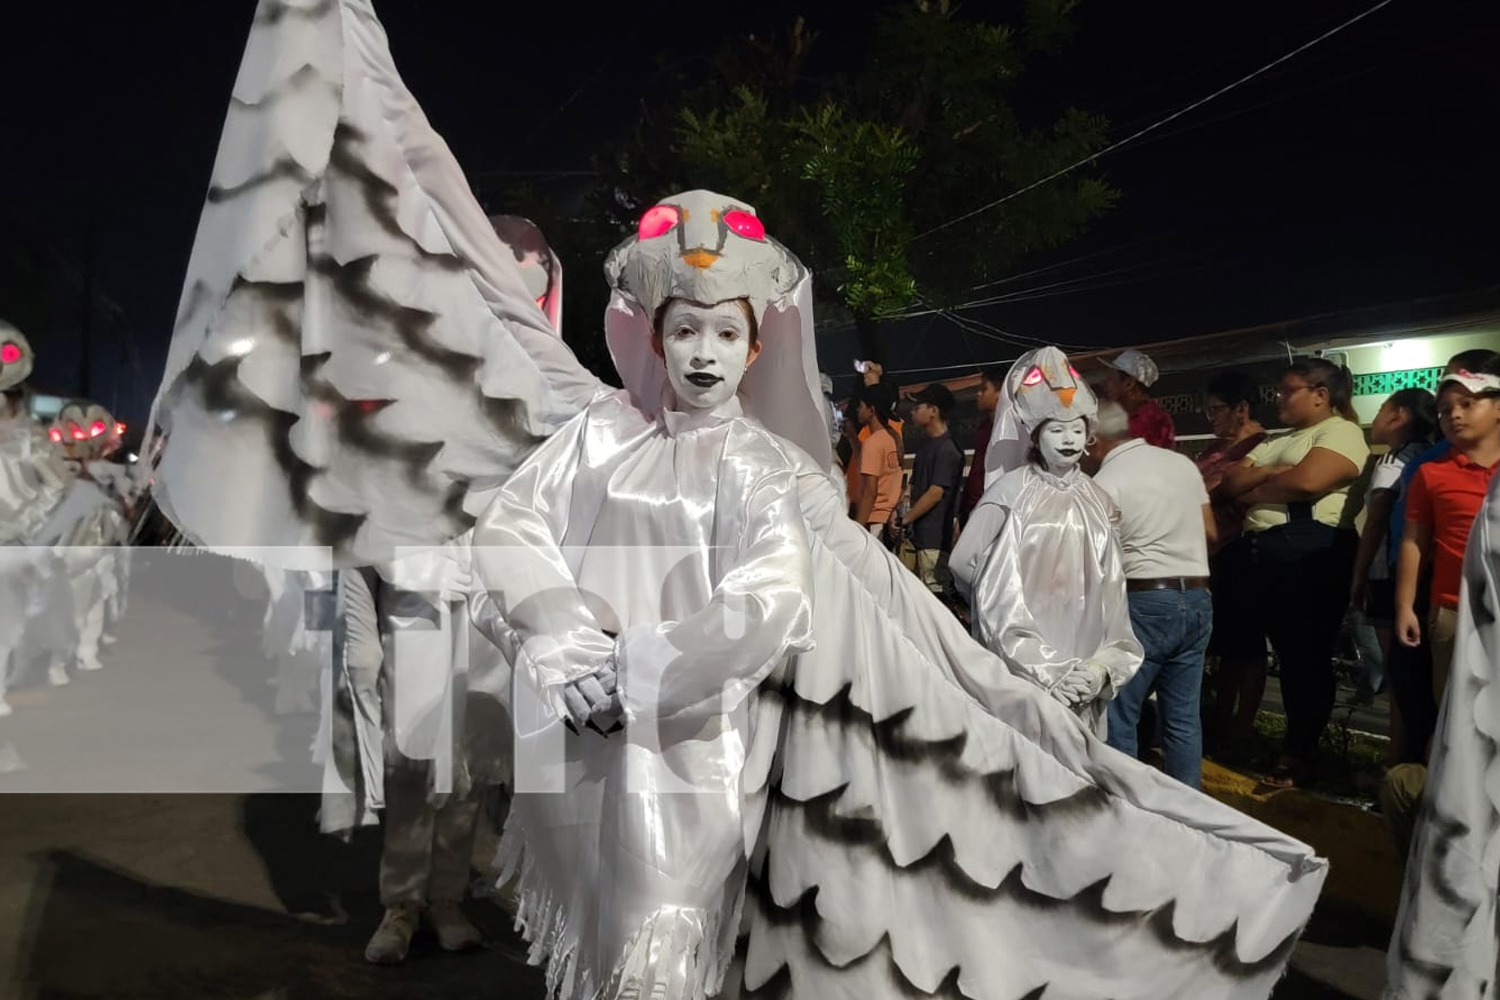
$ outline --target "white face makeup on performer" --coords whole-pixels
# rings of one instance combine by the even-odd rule
[[[1084,453],[1087,443],[1087,421],[1081,417],[1065,421],[1047,420],[1037,434],[1037,448],[1048,470],[1059,475],[1078,465]]]
[[[668,380],[682,409],[705,410],[719,406],[734,396],[747,369],[759,354],[760,344],[752,342],[752,323],[740,300],[728,300],[709,306],[674,298],[664,311],[657,346],[665,364]]]

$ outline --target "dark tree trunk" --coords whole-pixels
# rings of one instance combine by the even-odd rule
[[[878,321],[872,317],[855,315],[855,323],[860,351],[860,359],[874,361],[884,365],[885,361],[882,335]]]

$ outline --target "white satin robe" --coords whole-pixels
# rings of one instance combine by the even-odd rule
[[[811,565],[792,461],[779,440],[742,414],[737,398],[712,411],[691,414],[669,411],[653,422],[619,394],[603,394],[523,463],[475,528],[476,565],[499,615],[487,631],[510,651],[515,668],[516,792],[504,850],[521,875],[521,921],[532,940],[534,956],[549,955],[548,984],[565,999],[631,992],[668,999],[717,993],[732,956],[744,894],[746,857],[759,829],[758,807],[747,808],[740,781],[755,722],[756,687],[792,656],[811,648]],[[560,720],[562,686],[614,659],[627,725],[611,735],[566,733]]]
[[[1029,463],[1005,474],[987,489],[955,547],[949,565],[961,590],[970,595],[974,636],[1016,672],[1049,690],[1084,661],[1105,667],[1109,678],[1097,698],[1078,707],[1079,714],[1101,739],[1105,736],[1107,703],[1140,667],[1144,653],[1131,628],[1120,547],[1113,525],[1118,515],[1112,499],[1076,466],[1060,477]]]

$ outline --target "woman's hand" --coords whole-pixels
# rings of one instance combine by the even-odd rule
[[[1231,498],[1239,498],[1264,482],[1275,473],[1276,467],[1254,465],[1247,459],[1239,464],[1223,470],[1222,477],[1218,487],[1222,495]]]
[[[1409,647],[1416,647],[1420,645],[1422,634],[1421,624],[1415,612],[1411,606],[1405,606],[1397,609],[1395,621],[1395,632],[1400,641]]]

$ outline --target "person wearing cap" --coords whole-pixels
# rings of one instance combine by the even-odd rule
[[[863,427],[859,452],[860,492],[856,505],[855,520],[883,538],[883,530],[900,499],[902,479],[901,445],[891,425],[897,399],[896,390],[886,382],[877,382],[859,387],[858,396],[858,417]]]
[[[963,456],[949,431],[947,419],[954,405],[954,395],[942,383],[932,383],[908,397],[915,403],[912,419],[923,435],[916,449],[910,487],[912,502],[901,523],[916,551],[916,569],[924,584],[940,596],[948,591],[951,578],[946,564],[953,544],[953,529],[962,476]]]
[[[1467,538],[1500,461],[1500,364],[1496,372],[1460,370],[1443,376],[1438,393],[1438,420],[1451,449],[1445,457],[1424,464],[1412,480],[1396,577],[1396,632],[1402,644],[1419,647],[1424,632],[1415,609],[1421,566],[1431,564],[1431,600],[1428,624],[1432,654],[1434,698],[1440,706],[1452,657],[1463,559]]]
[[[1108,369],[1100,387],[1103,395],[1108,399],[1121,405],[1128,414],[1130,436],[1159,447],[1174,448],[1176,439],[1174,422],[1171,417],[1150,395],[1148,390],[1159,378],[1158,366],[1143,352],[1131,348],[1123,351],[1112,360],[1102,361]]]

